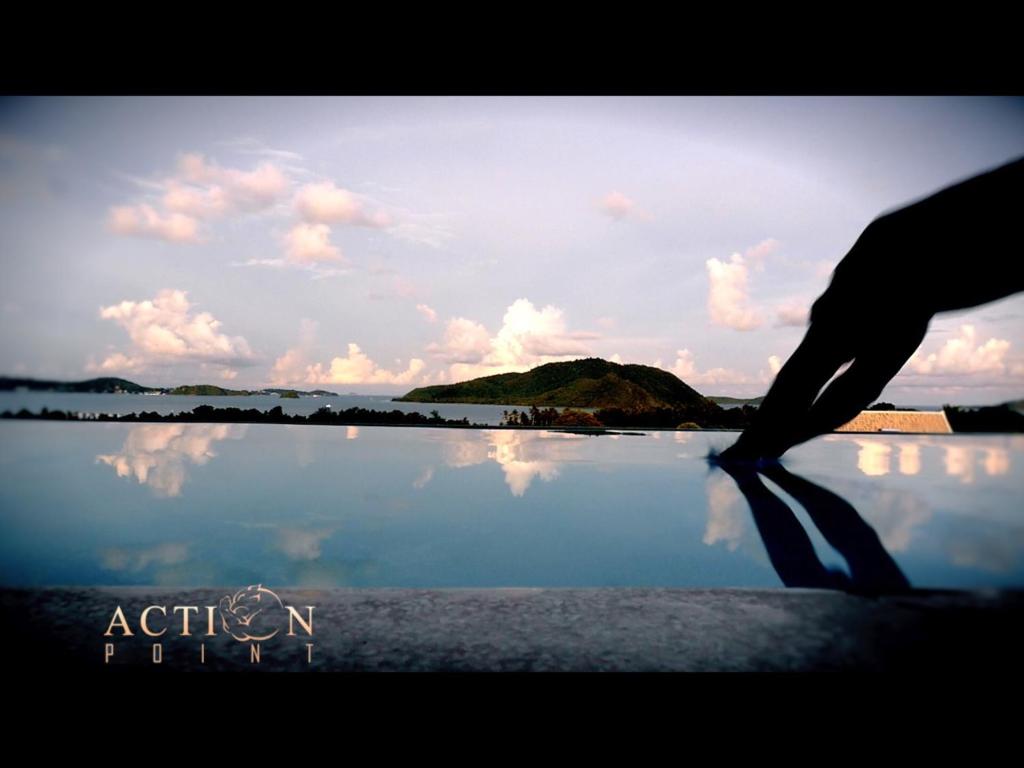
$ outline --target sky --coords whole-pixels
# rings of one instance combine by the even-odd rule
[[[739,97],[67,98],[0,99],[0,375],[74,380],[115,375],[154,387],[206,382],[233,388],[282,387],[396,395],[414,388],[589,356],[664,367],[705,395],[762,395],[805,331],[807,308],[828,284],[831,271],[872,218],[1024,154],[1024,99],[970,97]],[[986,404],[1024,397],[1024,294],[965,311],[937,315],[923,344],[881,396],[898,404]]]

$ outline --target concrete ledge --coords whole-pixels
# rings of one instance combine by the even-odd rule
[[[253,663],[251,646],[219,631],[215,637],[192,636],[179,637],[180,621],[157,639],[139,633],[136,619],[145,606],[214,605],[233,589],[110,588],[0,589],[5,667],[31,671],[92,671],[104,674],[182,671],[441,671],[445,672],[606,671],[880,671],[1020,673],[1022,665],[1019,655],[1023,592],[914,592],[899,596],[867,597],[817,590],[676,589],[378,589],[276,590],[287,606],[315,605],[314,637],[280,635],[260,644],[260,663]],[[103,637],[118,604],[136,633],[133,637]],[[153,642],[161,644],[162,664],[152,662]],[[104,663],[106,642],[114,642],[114,656]],[[159,611],[153,617],[154,631],[165,624]]]

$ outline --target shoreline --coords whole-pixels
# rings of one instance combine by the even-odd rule
[[[694,429],[690,428],[639,426],[593,427],[556,426],[467,424],[435,422],[384,422],[340,420],[322,421],[300,416],[285,416],[281,420],[251,418],[223,419],[197,418],[189,412],[151,417],[138,414],[105,415],[45,416],[40,414],[20,415],[6,411],[0,414],[0,422],[39,421],[49,422],[106,424],[113,423],[138,424],[165,423],[204,424],[252,424],[256,425],[389,427],[489,430],[549,431],[594,435],[621,435],[638,436],[650,432],[719,433],[723,432],[740,433],[742,429],[711,427]],[[826,434],[835,435],[886,436],[890,437],[911,436],[946,437],[961,435],[969,436],[1018,435],[1023,433],[1010,431],[956,431],[948,433],[901,431],[869,431],[836,430]]]

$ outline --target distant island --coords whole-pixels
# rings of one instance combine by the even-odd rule
[[[10,391],[20,389],[47,391],[91,393],[128,393],[132,394],[161,393],[168,391],[160,388],[146,387],[121,378],[109,377],[96,378],[77,382],[67,382],[27,378],[0,377],[0,391]]]
[[[546,364],[523,373],[510,373],[478,378],[455,384],[416,388],[393,401],[429,403],[473,403],[507,405],[513,409],[503,412],[501,427],[617,428],[746,429],[764,398],[705,397],[670,372],[644,365],[623,365],[596,358]],[[322,408],[319,415],[305,420],[275,412],[201,407],[190,413],[165,416],[144,412],[99,420],[138,421],[252,421],[258,423],[340,423],[421,424],[470,426],[466,420],[444,419],[432,410],[429,417],[416,413],[373,411],[357,408],[340,411]],[[171,388],[147,387],[122,378],[107,377],[71,382],[0,376],[0,391],[27,390],[89,393],[212,396],[275,395],[286,400],[307,397],[338,397],[337,393],[321,389],[309,391],[281,388],[233,390],[214,385],[188,385]],[[993,406],[942,406],[953,432],[995,432],[1024,433],[1024,399]],[[94,416],[44,409],[38,414],[5,411],[0,418],[94,420]],[[913,411],[885,402],[876,402],[867,411]]]
[[[544,364],[525,372],[498,374],[447,385],[437,385],[417,388],[393,400],[426,403],[511,404],[530,407],[522,411],[514,410],[505,416],[502,423],[523,426],[546,426],[570,420],[580,425],[615,427],[677,427],[741,429],[746,427],[755,409],[748,406],[727,410],[703,396],[672,373],[656,367],[634,364],[620,364],[596,358]],[[588,418],[578,413],[558,414],[554,407],[594,410]]]
[[[289,389],[270,388],[261,390],[264,393],[274,393],[280,396],[301,396],[312,396],[316,397],[325,396],[338,396],[338,393],[320,389],[308,391]]]
[[[215,385],[201,384],[203,385],[185,385],[176,387],[167,391],[166,394],[173,395],[204,396],[252,396],[253,392],[246,390],[236,390],[228,389]]]
[[[705,398],[670,372],[655,367],[636,364],[623,365],[598,358],[588,358],[578,360],[545,364],[522,373],[507,373],[477,378],[455,384],[430,386],[417,388],[393,400],[406,402],[445,403],[509,404],[531,406],[559,406],[581,408],[620,408],[634,410],[644,410],[692,405],[705,402]]]
[[[236,390],[208,384],[192,385],[184,385],[170,388],[166,387],[147,387],[122,378],[112,377],[104,377],[72,382],[26,378],[0,377],[0,391],[10,391],[21,389],[40,391],[74,392],[79,393],[175,395],[204,396],[237,396],[276,395],[289,398],[306,397],[339,396],[335,392],[319,389],[310,391],[276,388],[267,388],[256,390]]]
[[[470,424],[467,418],[457,419],[443,419],[435,409],[428,417],[418,412],[404,412],[396,409],[388,412],[371,410],[358,407],[335,411],[329,406],[322,407],[312,414],[306,415],[285,413],[280,405],[263,412],[253,408],[243,410],[237,407],[219,408],[209,405],[200,405],[191,410],[163,415],[154,411],[125,414],[82,414],[44,408],[37,414],[24,409],[17,412],[2,411],[0,419],[103,422],[210,423],[316,424],[323,425],[426,426],[481,427],[486,425]]]

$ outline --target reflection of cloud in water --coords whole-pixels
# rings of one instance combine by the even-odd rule
[[[321,543],[332,535],[336,529],[332,528],[313,530],[307,530],[295,528],[283,527],[277,529],[275,547],[292,560],[317,560],[321,555]]]
[[[150,486],[157,497],[174,497],[180,495],[185,479],[187,464],[203,465],[217,454],[210,448],[215,441],[244,438],[245,425],[220,424],[144,424],[131,428],[119,454],[98,454],[96,460],[114,468],[118,477],[135,477],[139,483]]]
[[[285,430],[292,442],[297,466],[303,469],[312,465],[317,459],[316,446],[314,441],[315,433],[308,429],[307,425],[290,425],[283,425]]]
[[[858,469],[864,474],[870,476],[882,476],[889,473],[892,448],[889,444],[872,440],[855,439],[853,440],[859,447],[857,462]]]
[[[104,550],[100,553],[100,566],[106,570],[124,572],[136,572],[144,570],[152,565],[173,565],[181,563],[187,559],[189,545],[185,543],[165,543],[141,549],[111,548]]]
[[[899,455],[898,459],[899,465],[899,471],[901,475],[911,476],[919,474],[921,467],[921,459],[920,446],[913,443],[898,443]]]
[[[453,468],[461,468],[492,461],[496,462],[504,471],[506,483],[514,496],[520,497],[524,495],[536,477],[547,482],[559,477],[559,464],[577,459],[580,445],[592,437],[555,432],[521,432],[514,430],[482,430],[475,433],[466,431],[443,445],[443,454],[446,465]]]
[[[424,469],[420,474],[413,482],[413,488],[420,489],[427,485],[433,477],[434,471],[434,467],[431,466]]]
[[[891,553],[904,552],[908,549],[918,527],[928,522],[932,517],[932,511],[923,499],[910,492],[893,489],[871,489],[864,500],[864,487],[859,487],[857,510],[862,516],[876,531],[885,548]]]
[[[179,587],[204,583],[217,583],[221,578],[215,562],[198,560],[190,556],[190,543],[168,542],[147,547],[131,548],[109,548],[100,552],[100,566],[106,570],[123,574],[131,574],[130,578],[134,584],[148,584]]]
[[[984,509],[984,497],[971,504],[957,504],[951,499],[949,508],[942,500],[929,504],[927,499],[909,491],[881,487],[872,483],[832,481],[826,484],[833,490],[851,501],[865,520],[876,530],[887,550],[894,554],[907,552],[918,542],[928,550],[944,551],[950,565],[996,573],[1007,573],[1018,567],[1024,548],[1024,526],[1014,518],[995,523]],[[973,483],[982,470],[989,475],[1009,473],[1010,457],[1007,449],[997,446],[985,446],[983,440],[957,445],[937,439],[923,438],[918,443],[921,447],[940,448],[944,471],[948,477],[955,477],[965,484]],[[935,518],[937,508],[942,519],[929,529],[929,525]]]
[[[1003,573],[1011,571],[1015,568],[1024,549],[1024,529],[1018,527],[1007,531],[1000,531],[995,536],[991,531],[986,535],[971,535],[951,537],[946,547],[954,564],[963,567],[973,568],[993,573]]]
[[[359,426],[346,426],[346,439],[350,440],[354,440],[358,438],[359,434]]]
[[[686,432],[676,431],[674,434],[674,442],[679,445],[686,445],[692,442],[693,432]],[[685,459],[693,458],[693,454],[687,451],[688,452],[681,452],[676,454],[676,458]]]
[[[493,459],[501,466],[505,474],[505,481],[514,496],[523,496],[535,477],[539,477],[547,483],[559,476],[558,464],[554,461],[533,459],[527,457],[541,440],[525,440],[518,434],[510,430],[492,433],[488,458]]]
[[[710,546],[722,541],[730,551],[735,551],[739,546],[744,533],[745,523],[749,513],[746,503],[735,482],[723,472],[716,472],[708,478],[705,485],[708,504],[708,518],[703,543]]]
[[[321,560],[295,561],[289,566],[287,580],[293,587],[318,588],[332,588],[350,586],[365,586],[379,582],[380,566],[375,560],[342,560],[328,559]]]
[[[443,458],[446,465],[453,468],[462,468],[486,462],[488,458],[488,444],[485,434],[478,437],[474,435],[465,436],[459,435],[457,440],[443,444]]]

